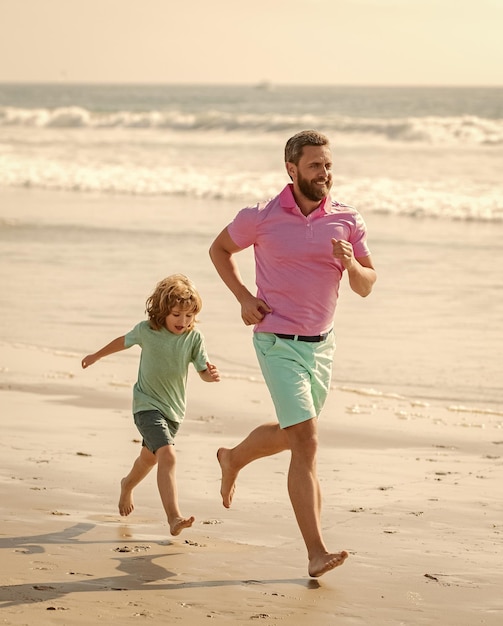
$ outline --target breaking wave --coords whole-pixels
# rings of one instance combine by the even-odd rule
[[[375,138],[391,142],[461,145],[465,144],[497,146],[503,144],[503,119],[488,119],[475,116],[441,117],[437,116],[394,118],[389,119],[352,117],[338,115],[251,113],[232,113],[216,110],[194,113],[176,109],[171,110],[95,112],[82,107],[72,106],[56,108],[32,108],[0,107],[0,127],[99,129],[151,129],[202,132],[206,131],[258,133],[295,132],[300,128],[314,127],[339,136]]]

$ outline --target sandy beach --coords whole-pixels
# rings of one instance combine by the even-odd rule
[[[3,466],[1,486],[2,624],[125,624],[139,619],[167,619],[197,626],[211,619],[216,623],[241,624],[256,620],[263,624],[364,624],[385,625],[441,623],[445,625],[501,624],[503,609],[501,598],[501,543],[503,528],[499,490],[503,476],[501,415],[450,409],[394,397],[375,396],[334,389],[320,424],[321,448],[318,468],[324,496],[323,524],[326,541],[333,550],[347,549],[351,556],[341,567],[317,580],[307,577],[306,558],[286,493],[287,454],[261,461],[242,472],[232,509],[223,509],[219,495],[219,468],[214,454],[220,445],[231,445],[263,418],[272,418],[272,406],[260,379],[224,377],[220,385],[206,385],[190,377],[188,413],[177,443],[181,511],[197,516],[195,526],[174,539],[168,536],[152,474],[135,491],[136,510],[126,519],[117,513],[118,484],[138,451],[139,441],[129,412],[132,368],[117,354],[83,373],[78,355],[3,343],[1,352],[2,450]]]

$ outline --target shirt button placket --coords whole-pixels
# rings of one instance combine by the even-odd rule
[[[306,239],[313,239],[313,229],[311,221],[308,219],[307,218],[306,225]]]

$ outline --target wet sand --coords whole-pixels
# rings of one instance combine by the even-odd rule
[[[325,538],[331,551],[346,550],[351,554],[344,565],[316,580],[308,577],[306,555],[286,492],[287,453],[256,462],[241,473],[231,510],[221,506],[217,447],[233,445],[260,421],[273,419],[272,406],[262,380],[224,374],[220,385],[206,385],[190,375],[188,414],[177,438],[179,496],[183,514],[196,516],[194,526],[174,538],[169,535],[152,474],[135,490],[135,511],[125,519],[118,515],[119,484],[139,450],[139,440],[130,413],[131,386],[135,368],[118,354],[83,372],[80,367],[81,354],[2,342],[0,362],[0,397],[2,405],[1,545],[2,623],[7,624],[123,624],[138,618],[170,620],[197,626],[209,620],[224,624],[276,624],[283,620],[295,626],[313,622],[321,626],[367,624],[386,626],[441,623],[448,626],[499,625],[503,619],[501,553],[503,527],[500,492],[503,476],[503,416],[495,412],[416,402],[396,396],[334,388],[320,422],[319,474],[324,498],[322,520]]]

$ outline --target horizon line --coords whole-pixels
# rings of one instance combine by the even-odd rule
[[[94,81],[61,79],[47,80],[4,80],[0,78],[0,85],[21,85],[80,86],[84,85],[89,86],[165,86],[192,87],[196,86],[205,87],[248,87],[265,90],[286,87],[311,87],[315,88],[322,87],[361,88],[436,88],[475,88],[494,89],[503,88],[503,84],[493,84],[455,83],[451,84],[439,83],[314,83],[275,83],[274,81],[264,80],[253,82],[211,82],[145,81],[106,81],[98,80]]]

